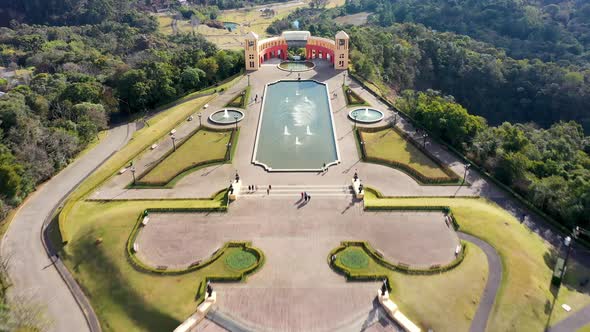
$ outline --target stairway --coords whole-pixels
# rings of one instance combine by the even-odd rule
[[[246,185],[241,187],[240,198],[268,197],[300,197],[301,192],[307,192],[312,198],[331,197],[351,197],[353,194],[351,186],[339,185],[273,185],[269,195],[267,195],[267,190],[268,185],[258,185],[258,190],[253,192],[248,192],[248,185]]]

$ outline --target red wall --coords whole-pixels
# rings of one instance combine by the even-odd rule
[[[329,54],[330,56],[330,62],[334,64],[334,53],[332,49],[321,46],[313,45],[306,45],[306,50],[307,58],[310,59],[312,58],[312,50],[315,50],[316,54],[315,56],[316,58],[319,56],[319,52],[321,52],[324,60],[325,58],[326,60],[326,55]]]
[[[280,49],[281,53],[281,59],[286,60],[288,55],[288,48],[287,44],[280,44],[282,45],[274,46],[270,47],[262,50],[260,53],[260,62],[263,63],[265,55],[267,56],[267,60],[273,57],[277,57],[278,52]],[[270,55],[274,52],[274,56]]]

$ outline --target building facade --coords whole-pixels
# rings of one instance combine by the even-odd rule
[[[349,36],[343,31],[338,32],[333,40],[325,38],[312,36],[308,31],[284,31],[281,36],[263,39],[259,39],[258,35],[252,32],[248,33],[245,38],[244,48],[245,52],[245,64],[246,70],[257,70],[266,61],[272,58],[278,58],[284,60],[288,59],[288,50],[289,46],[298,47],[306,47],[306,59],[324,59],[333,64],[335,69],[343,70],[348,68],[349,54]]]

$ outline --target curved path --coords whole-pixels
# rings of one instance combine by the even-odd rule
[[[552,326],[547,330],[550,332],[567,332],[576,331],[587,325],[590,321],[590,304],[581,309]]]
[[[477,310],[470,327],[470,332],[478,332],[485,331],[495,300],[502,278],[502,266],[500,258],[495,249],[486,242],[476,237],[458,231],[459,238],[471,242],[483,250],[487,257],[489,269],[487,282]]]
[[[59,258],[47,250],[43,238],[44,229],[54,211],[74,188],[109,157],[127,142],[132,131],[132,125],[125,125],[110,130],[106,138],[92,150],[79,158],[43,185],[26,200],[19,209],[1,243],[0,254],[4,257],[10,257],[8,272],[13,286],[9,289],[9,301],[24,301],[28,304],[41,307],[43,318],[43,331],[95,331],[101,329],[86,298]]]

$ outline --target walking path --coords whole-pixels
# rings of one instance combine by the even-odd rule
[[[488,275],[488,279],[481,299],[480,300],[479,305],[470,327],[470,332],[478,332],[485,331],[489,317],[493,307],[497,293],[501,283],[502,275],[502,265],[499,256],[494,248],[486,242],[478,238],[465,233],[459,233],[459,238],[470,242],[482,249],[487,258],[489,270]]]
[[[53,212],[66,196],[107,158],[125,144],[131,135],[131,125],[112,129],[104,140],[93,149],[81,157],[44,184],[20,207],[2,241],[0,249],[0,254],[4,257],[10,257],[8,272],[13,286],[9,288],[9,301],[27,302],[24,305],[41,306],[48,324],[41,327],[45,331],[95,331],[98,323],[82,292],[57,256],[48,253],[42,240],[42,233]],[[87,322],[83,309],[91,319]],[[75,287],[71,291],[65,283]]]

